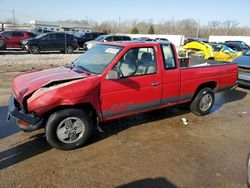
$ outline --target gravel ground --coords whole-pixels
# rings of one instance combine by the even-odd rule
[[[23,51],[0,51],[0,72],[26,71],[34,69],[45,68],[52,66],[60,66],[65,64],[70,63],[77,58],[84,52],[82,51],[76,51],[72,54],[62,54],[58,52],[44,52],[40,54],[36,55],[32,54],[28,54],[27,52]]]
[[[14,120],[6,121],[8,98],[10,94],[11,81],[14,76],[26,70],[37,69],[62,65],[70,62],[81,55],[81,52],[70,55],[56,53],[48,54],[31,55],[23,52],[0,52],[0,176],[0,188],[18,187],[22,188],[33,187],[55,187],[61,188],[74,187],[95,188],[100,187],[107,188],[111,187],[124,188],[148,188],[183,187],[194,188],[199,187],[206,188],[225,188],[230,187],[237,188],[246,187],[246,161],[247,155],[250,150],[250,139],[249,135],[250,129],[250,90],[238,87],[235,91],[227,91],[216,95],[216,101],[211,114],[199,117],[182,108],[172,107],[108,122],[102,125],[103,133],[95,133],[86,146],[73,151],[61,151],[51,148],[46,141],[43,130],[30,133],[22,133],[15,124]],[[188,119],[189,126],[184,126],[181,120],[184,117]]]

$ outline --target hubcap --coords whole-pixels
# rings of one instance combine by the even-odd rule
[[[206,111],[211,107],[212,103],[213,100],[211,95],[210,94],[206,94],[200,99],[199,106],[200,110],[202,111]]]
[[[67,53],[72,53],[73,52],[73,48],[70,46],[68,46],[66,50]]]
[[[38,53],[39,50],[37,46],[33,46],[33,53]]]
[[[68,117],[61,122],[57,128],[56,133],[59,140],[64,143],[73,143],[77,141],[82,137],[85,130],[85,126],[82,120],[76,117]]]

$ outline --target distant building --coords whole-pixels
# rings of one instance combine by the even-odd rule
[[[68,24],[60,23],[56,22],[44,21],[33,20],[35,21],[30,21],[31,28],[34,29],[42,29],[52,31],[72,32],[76,32],[80,31],[85,32],[91,32],[91,28],[89,27],[85,27],[80,25]]]
[[[24,30],[30,30],[31,29],[30,24],[14,24],[10,23],[6,24],[7,23],[2,23],[2,30],[13,30],[17,29]]]
[[[51,31],[70,32],[76,32],[80,31],[85,32],[91,32],[91,27],[87,26],[78,25],[72,24],[67,24],[55,22],[46,21],[42,21],[34,20],[35,21],[30,21],[30,23],[20,24],[6,24],[0,23],[1,28],[0,29],[9,30],[19,29],[24,30],[28,30],[41,29]]]

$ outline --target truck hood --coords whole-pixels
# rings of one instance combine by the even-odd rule
[[[17,101],[21,104],[22,104],[24,98],[29,95],[36,91],[38,89],[45,86],[55,84],[59,82],[61,83],[84,78],[89,76],[89,75],[85,73],[80,71],[76,71],[69,68],[64,67],[60,67],[58,68],[54,68],[42,70],[41,71],[29,72],[18,76],[14,78],[12,85],[12,92]]]

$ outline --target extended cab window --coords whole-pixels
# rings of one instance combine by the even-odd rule
[[[120,68],[121,77],[128,77],[135,76],[152,74],[156,73],[156,65],[155,52],[153,48],[133,48],[135,49],[130,49],[120,60],[118,64],[119,70]]]
[[[165,69],[171,69],[176,68],[176,64],[174,55],[171,45],[162,45],[162,49],[164,57],[164,63]]]

